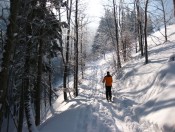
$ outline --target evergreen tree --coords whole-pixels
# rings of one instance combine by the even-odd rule
[[[2,94],[1,98],[5,99],[2,110],[0,113],[1,124],[6,121],[4,119],[5,112],[4,114],[6,104],[4,103],[10,104],[7,109],[13,109],[15,119],[18,120],[19,119],[18,127],[18,131],[22,131],[24,110],[26,117],[29,130],[30,131],[35,128],[35,124],[30,120],[33,119],[33,115],[35,115],[35,119],[36,125],[40,125],[40,112],[42,108],[44,101],[40,101],[46,93],[49,93],[48,97],[51,103],[52,92],[51,83],[51,75],[46,73],[51,71],[52,68],[49,62],[50,59],[57,56],[58,52],[62,52],[62,47],[59,45],[62,40],[60,32],[62,31],[61,27],[65,27],[66,23],[58,20],[56,15],[52,12],[49,6],[46,6],[46,0],[44,1],[37,0],[28,2],[26,1],[19,1],[19,6],[17,1],[15,2],[11,1],[11,10],[9,18],[11,22],[7,29],[7,35],[10,40],[6,45],[8,49],[4,58],[9,61],[5,61],[3,58],[3,66],[8,67],[3,70],[0,77],[2,77],[0,81],[5,83],[4,84],[3,92],[8,94]],[[49,1],[57,8],[65,5],[65,3],[61,3],[61,1]],[[33,105],[36,111],[33,113],[32,107]],[[9,44],[11,45],[9,48]]]

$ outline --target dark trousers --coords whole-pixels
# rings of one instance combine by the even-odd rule
[[[107,100],[111,100],[112,96],[111,90],[111,86],[106,86],[106,98]]]

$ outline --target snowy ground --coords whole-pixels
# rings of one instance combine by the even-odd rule
[[[162,44],[163,40],[160,33],[155,33],[154,35],[162,39],[154,40],[156,44],[149,40],[150,47],[149,50],[149,64],[145,65],[144,62],[144,58],[140,58],[139,54],[135,54],[132,60],[123,65],[121,78],[116,80],[112,59],[113,58],[112,54],[107,54],[105,60],[104,58],[95,62],[87,64],[85,72],[85,79],[81,80],[79,87],[79,96],[64,103],[62,95],[59,97],[51,109],[47,114],[47,118],[43,119],[43,123],[39,128],[39,132],[111,132],[162,132],[160,131],[169,132],[175,132],[175,68],[175,61],[173,61],[174,56],[172,56],[175,52],[175,30],[174,32],[175,26],[168,26],[169,30],[168,33],[170,42]],[[113,87],[113,102],[111,103],[107,102],[105,98],[105,90],[101,81],[107,70],[113,73],[114,84]]]

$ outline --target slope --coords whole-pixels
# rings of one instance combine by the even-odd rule
[[[147,131],[151,132],[168,131],[174,131],[173,126],[175,122],[173,110],[175,110],[175,75],[175,69],[174,71],[175,63],[171,57],[175,52],[175,37],[171,37],[175,34],[172,29],[174,25],[169,27],[169,38],[170,42],[164,43],[159,41],[159,45],[155,45],[152,41],[149,41],[150,46],[149,51],[149,64],[145,65],[144,62],[144,58],[140,58],[138,54],[134,54],[132,60],[123,65],[120,79],[115,72],[115,67],[113,67],[113,54],[111,53],[107,54],[105,59],[103,58],[95,62],[89,62],[86,67],[85,74],[85,78],[79,82],[79,96],[64,103],[62,95],[61,94],[47,114],[47,118],[43,120],[43,124],[38,128],[42,132],[85,132],[126,132]],[[113,75],[114,80],[113,91],[113,103],[108,103],[105,98],[105,92],[104,87],[101,82],[108,69]],[[154,34],[160,38],[159,33]]]

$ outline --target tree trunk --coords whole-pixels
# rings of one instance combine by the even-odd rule
[[[0,49],[2,52],[3,53],[4,42],[3,37],[3,32],[1,28],[1,49]]]
[[[30,66],[31,68],[30,64],[31,52],[32,42],[31,38],[28,38],[28,36],[32,36],[33,35],[32,32],[31,22],[33,21],[33,12],[30,12],[27,17],[26,24],[26,38],[25,42],[26,47],[25,56],[24,73],[23,78],[24,94],[24,104],[25,114],[27,122],[29,132],[32,132],[33,129],[36,129],[36,127],[32,110],[31,103],[31,96],[30,92],[31,94],[30,88],[31,84],[30,83]],[[36,3],[34,2],[36,1],[33,1],[34,3],[31,2],[32,7],[33,9]]]
[[[20,103],[19,116],[18,128],[18,132],[22,132],[23,125],[24,111],[24,88],[22,84],[21,91],[19,92],[21,92],[20,96],[21,94],[20,99]]]
[[[49,91],[49,103],[51,107],[52,103],[52,70],[50,70],[49,73],[49,88],[50,86]],[[51,68],[51,55],[49,55],[49,65]]]
[[[6,99],[8,88],[8,76],[10,64],[10,60],[11,60],[12,53],[15,43],[13,42],[14,38],[15,28],[16,24],[16,20],[19,9],[19,0],[16,0],[14,3],[14,0],[10,0],[10,11],[9,22],[10,22],[8,26],[7,27],[7,32],[6,34],[7,38],[6,43],[4,47],[4,51],[3,56],[2,63],[1,67],[2,69],[0,73],[0,82],[1,86],[0,91],[0,104],[2,104],[1,108],[0,109],[0,129],[1,131],[1,126],[3,121],[3,117],[5,109],[5,105]]]
[[[173,0],[174,8],[174,17],[175,15],[175,0]]]
[[[40,109],[41,95],[41,90],[42,76],[42,58],[43,54],[42,56],[43,48],[43,42],[41,37],[40,39],[39,46],[38,61],[38,70],[37,79],[36,94],[35,100],[36,106],[36,111],[35,122],[37,126],[40,125],[40,111],[41,107]],[[40,31],[40,35],[42,35],[42,32],[44,31]]]
[[[83,69],[84,69],[83,58],[83,22],[82,24],[83,18],[81,18],[81,35],[80,42],[81,56],[81,68],[82,80],[84,78],[84,74]]]
[[[140,6],[140,2],[141,1],[137,0],[136,5],[137,9],[137,13],[138,27],[138,33],[139,47],[141,52],[141,56],[144,56],[143,49],[143,40],[142,42],[143,38],[143,36],[142,32],[143,34],[142,29],[142,23],[141,19]]]
[[[117,55],[117,66],[119,70],[121,67],[120,55],[119,50],[119,42],[118,29],[118,24],[116,16],[116,5],[114,0],[113,1],[113,6],[114,12],[114,16],[115,30],[116,41]]]
[[[66,59],[64,69],[63,85],[63,88],[66,89],[67,87],[67,81],[68,71],[69,57],[69,51],[70,45],[69,47],[70,41],[70,22],[71,18],[72,4],[72,0],[70,0],[69,11],[67,8],[67,18],[68,24],[67,37],[67,41],[66,45],[67,43],[66,48]],[[64,100],[67,100],[67,93],[64,89]],[[68,5],[69,4],[69,0],[67,0]]]
[[[146,0],[145,11],[145,25],[144,29],[145,37],[145,64],[149,63],[148,62],[148,55],[147,42],[147,12],[148,4],[148,0]]]
[[[76,4],[75,15],[75,38],[76,36],[75,41],[75,46],[74,44],[75,48],[75,70],[74,73],[75,71],[74,78],[74,90],[75,88],[74,95],[77,96],[78,96],[78,0],[76,0]]]
[[[124,26],[124,18],[125,16],[124,15],[123,2],[124,1],[120,0],[119,9],[119,21],[120,31],[120,35],[121,39],[120,37],[122,48],[122,52],[123,60],[126,61],[126,53],[125,50],[126,52],[125,46],[126,48],[126,45],[124,41],[125,38],[124,37],[123,31],[124,32],[126,28]]]
[[[39,30],[39,43],[38,47],[39,45],[38,58],[38,67],[37,80],[36,95],[35,99],[37,100],[35,100],[36,104],[36,113],[35,120],[36,126],[39,126],[40,124],[40,112],[41,108],[40,107],[41,101],[41,97],[42,89],[41,91],[42,85],[41,87],[42,81],[42,64],[43,52],[43,48],[44,44],[42,35],[44,34],[43,26],[42,24]],[[46,7],[46,0],[40,0],[40,5],[43,11],[43,13],[42,14],[38,14],[41,20],[43,20],[45,16],[44,11],[45,13]]]
[[[31,46],[30,42],[31,43],[30,41],[27,45],[26,54],[25,60],[25,64],[24,69],[25,67],[24,75],[23,84],[25,89],[24,92],[24,103],[26,118],[28,126],[29,132],[31,132],[31,128],[32,124],[30,121],[31,117],[30,112],[31,107],[30,109],[30,83],[29,79],[30,80],[29,78],[30,60],[30,46],[31,48],[30,44]]]
[[[64,58],[63,52],[62,51],[62,55],[64,66],[63,80],[63,92],[65,102],[67,99],[66,84],[67,80],[67,71],[68,67],[67,69],[67,63],[65,59]],[[61,12],[59,8],[59,19],[61,22]],[[60,43],[61,47],[64,47],[62,46],[63,44],[62,39]],[[61,32],[61,40],[62,38],[62,30]],[[67,50],[66,52],[66,56],[67,56]],[[66,57],[66,58],[67,58],[68,57]]]
[[[161,0],[161,2],[163,13],[164,26],[165,32],[165,41],[166,43],[168,39],[167,34],[167,30],[166,17],[164,4],[163,0]]]
[[[137,44],[138,38],[137,40],[138,36],[137,38],[138,34],[137,29],[138,31],[137,27],[138,23],[136,15],[137,14],[136,7],[136,1],[134,1],[134,36],[135,44],[136,54],[138,51],[138,42]]]
[[[27,45],[25,57],[25,62],[24,69],[25,67],[24,74],[23,84],[24,88],[24,105],[26,118],[29,132],[33,132],[31,131],[37,128],[36,127],[34,123],[34,119],[32,111],[31,103],[30,86],[30,56],[31,42],[27,42],[26,40],[27,44],[26,42]],[[26,31],[29,32],[31,31]]]

